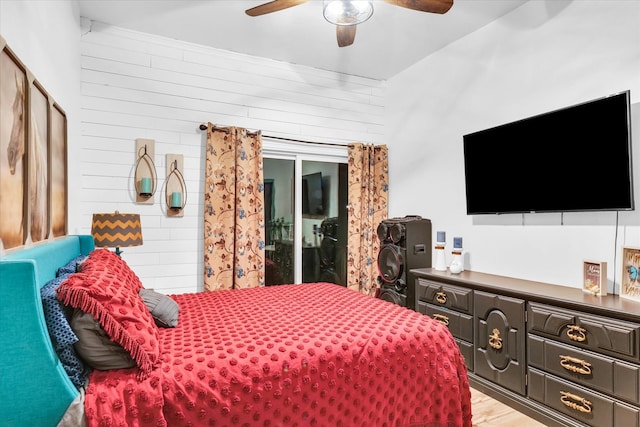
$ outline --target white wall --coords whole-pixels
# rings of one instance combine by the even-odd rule
[[[217,50],[95,23],[84,22],[81,46],[81,144],[69,154],[81,165],[80,202],[75,206],[81,216],[76,225],[79,233],[89,233],[92,213],[115,211],[141,213],[144,246],[125,249],[124,257],[141,278],[145,286],[168,294],[201,290],[203,266],[203,188],[206,133],[197,129],[201,123],[211,122],[218,125],[231,125],[262,130],[264,135],[315,141],[346,143],[356,141],[379,144],[384,142],[384,95],[386,83]],[[155,161],[161,182],[153,205],[134,204],[133,180],[136,138],[155,139]],[[182,218],[166,217],[162,189],[165,173],[165,157],[167,153],[184,154],[184,174],[188,189],[188,202]]]
[[[61,107],[67,116],[68,136],[67,144],[71,152],[77,149],[79,143],[80,69],[80,19],[76,2],[66,0],[54,1],[0,1],[0,34],[5,40],[10,48],[30,71],[47,92]],[[80,180],[78,163],[70,159],[68,165],[69,192],[68,196],[70,208],[68,214],[70,224],[78,224],[78,215],[76,207],[79,202],[79,194],[75,190]]]
[[[633,153],[636,207],[640,209],[640,10],[640,1],[554,1],[529,1],[501,19],[454,43],[399,74],[388,82],[386,109],[390,170],[390,215],[397,216],[416,213],[432,220],[434,237],[437,230],[447,231],[449,263],[453,236],[462,236],[467,269],[576,287],[581,287],[583,259],[608,262],[609,293],[613,290],[614,273],[618,292],[621,272],[620,250],[623,245],[640,247],[640,216],[637,211],[620,213],[616,230],[616,213],[540,214],[492,216],[466,216],[462,139],[464,134],[629,89],[632,100]]]

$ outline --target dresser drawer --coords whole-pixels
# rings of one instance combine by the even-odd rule
[[[428,280],[423,278],[416,278],[416,300],[425,302],[459,311],[468,314],[473,314],[473,291],[467,288]]]
[[[472,316],[460,313],[441,307],[419,301],[418,304],[418,311],[423,314],[425,314],[446,325],[454,337],[473,343],[473,318]]]
[[[564,309],[555,308],[551,306],[535,303],[528,303],[528,331],[534,333],[552,338],[567,343],[628,360],[633,361],[640,361],[639,345],[640,341],[640,324],[612,319],[600,316]]]
[[[601,394],[573,384],[538,370],[532,367],[529,371],[529,397],[542,403],[581,422],[594,427],[639,427],[640,409],[620,402]]]
[[[474,348],[473,343],[468,342],[455,338],[454,338],[460,349],[460,351],[463,356],[465,360],[465,365],[469,371],[473,372],[474,368]]]
[[[640,403],[639,393],[640,387],[640,366],[574,347],[529,334],[528,339],[528,357],[529,365],[543,370],[580,384],[592,389],[613,395],[617,398],[636,404]]]

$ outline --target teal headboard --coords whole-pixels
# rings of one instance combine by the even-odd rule
[[[69,379],[54,350],[47,331],[40,295],[40,288],[55,277],[57,269],[78,255],[87,254],[94,248],[93,236],[67,236],[9,253],[0,258],[0,335],[2,346],[0,353],[0,421],[1,426],[55,426],[79,392]]]

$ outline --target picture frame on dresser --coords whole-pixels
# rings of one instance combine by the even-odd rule
[[[622,251],[621,280],[620,297],[640,301],[640,247],[633,247],[623,246]]]
[[[583,260],[583,283],[582,288],[584,292],[597,296],[607,296],[607,262],[599,261]]]

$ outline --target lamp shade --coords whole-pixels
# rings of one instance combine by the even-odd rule
[[[323,13],[326,20],[333,24],[341,26],[350,26],[359,24],[369,19],[373,13],[373,4],[372,0],[364,1],[336,0],[324,0]]]
[[[91,233],[93,236],[96,247],[129,247],[142,245],[143,241],[142,237],[140,215],[138,214],[122,214],[117,211],[114,213],[93,213]]]

